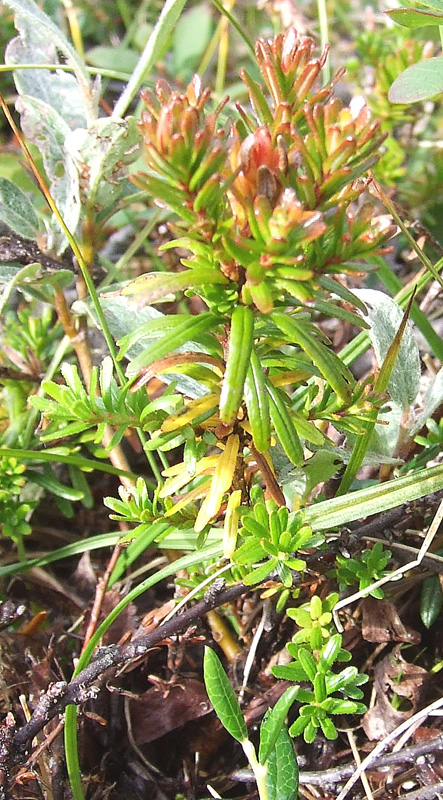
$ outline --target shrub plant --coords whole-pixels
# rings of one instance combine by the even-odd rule
[[[361,714],[365,674],[346,664],[352,658],[332,620],[339,595],[327,587],[383,595],[373,583],[385,577],[391,553],[379,544],[351,555],[337,554],[335,566],[306,594],[310,558],[328,559],[335,528],[443,487],[442,468],[433,467],[383,483],[358,484],[359,468],[383,464],[389,478],[399,463],[397,448],[414,426],[405,421],[416,395],[420,369],[416,346],[408,338],[406,319],[412,307],[411,292],[400,297],[406,316],[390,300],[360,287],[366,275],[380,265],[391,226],[367,190],[386,134],[359,97],[346,104],[335,93],[342,70],[324,85],[321,78],[328,52],[317,57],[314,39],[296,36],[295,28],[257,41],[250,68],[241,68],[243,102],[216,101],[197,75],[183,88],[162,80],[143,92],[140,119],[125,114],[184,4],[167,2],[139,63],[110,117],[98,115],[99,90],[77,52],[50,18],[29,0],[8,0],[19,34],[7,47],[7,63],[14,67],[22,132],[41,154],[23,144],[33,170],[43,185],[50,212],[7,177],[0,180],[1,214],[8,233],[0,242],[3,306],[9,306],[2,333],[2,444],[0,502],[2,533],[16,543],[19,563],[3,567],[3,575],[26,570],[37,562],[27,557],[24,538],[32,533],[33,512],[45,492],[53,493],[66,516],[75,514],[75,501],[92,507],[93,476],[101,471],[120,476],[119,494],[104,498],[111,517],[127,533],[105,534],[51,554],[50,560],[97,547],[120,543],[107,576],[109,589],[128,575],[148,549],[181,550],[180,559],[134,587],[89,639],[74,673],[79,682],[103,634],[123,608],[162,578],[177,574],[177,585],[204,599],[207,586],[222,573],[227,588],[259,586],[299,628],[287,645],[290,663],[273,668],[273,676],[294,683],[263,721],[258,759],[235,696],[214,652],[206,652],[205,677],[210,698],[225,727],[241,742],[255,773],[261,797],[296,797],[297,764],[284,719],[292,713],[289,734],[312,744],[319,730],[329,740],[337,739],[336,715]],[[100,286],[96,266],[109,230],[122,213],[130,213],[150,231],[161,230],[164,241],[152,260],[156,267],[133,279],[116,262]],[[76,754],[74,706],[66,712],[66,750],[72,790],[76,800],[84,796]],[[355,344],[339,354],[323,331],[327,319],[362,331]],[[355,378],[349,364],[368,346],[368,334],[374,343],[380,371],[362,379]],[[103,345],[97,359],[88,341],[88,325],[102,331]],[[428,397],[426,420],[442,400],[439,377]],[[337,496],[329,500],[317,494],[337,474]],[[397,375],[407,368],[408,380],[399,386]],[[384,441],[378,431],[385,424],[390,431]],[[60,68],[52,73],[43,67],[50,62]]]

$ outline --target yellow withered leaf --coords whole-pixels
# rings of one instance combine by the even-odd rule
[[[238,524],[239,516],[238,511],[241,501],[241,490],[235,490],[230,496],[228,501],[224,523],[223,548],[224,557],[230,559],[231,559],[236,547],[238,535]]]
[[[174,494],[196,477],[209,469],[215,467],[218,461],[218,456],[209,456],[204,458],[197,462],[192,476],[188,471],[185,464],[183,462],[174,469],[177,469],[177,474],[166,481],[159,494],[159,498],[164,498]],[[164,474],[170,470],[165,470],[163,474]]]
[[[223,496],[231,486],[234,475],[239,447],[239,438],[237,434],[229,436],[224,450],[218,458],[217,464],[208,494],[202,504],[194,527],[196,532],[200,532],[217,513],[223,500]]]
[[[164,433],[168,433],[191,423],[197,417],[209,410],[216,407],[219,401],[218,394],[210,394],[200,398],[198,398],[190,402],[185,409],[181,409],[179,413],[172,415],[165,420],[161,428]]]

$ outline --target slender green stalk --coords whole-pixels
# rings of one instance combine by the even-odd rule
[[[117,102],[112,115],[114,119],[123,117],[132,101],[149,74],[156,61],[161,55],[163,48],[181,13],[185,4],[186,0],[166,0],[158,20],[150,37],[125,89]]]
[[[211,0],[216,9],[218,10],[221,15],[226,17],[234,28],[238,34],[243,40],[250,51],[253,56],[255,49],[252,42],[247,35],[244,29],[235,17],[235,16],[228,11],[219,0]]]
[[[256,782],[260,800],[269,800],[269,795],[267,785],[267,766],[260,764],[257,758],[253,743],[248,739],[241,743],[245,754],[253,772]]]
[[[323,51],[328,45],[329,41],[328,18],[326,3],[326,0],[317,0],[318,17],[319,21],[321,50]],[[322,71],[325,84],[329,83],[331,79],[331,68],[329,56],[328,57]]]
[[[45,461],[53,463],[56,458],[60,462],[75,466],[86,471],[96,470],[119,476],[122,476],[134,479],[138,477],[135,473],[125,471],[117,468],[107,463],[74,455],[69,455],[62,453],[57,449],[49,450],[30,450],[2,447],[1,452],[2,456],[9,457],[14,457],[21,461],[26,460],[40,462]]]
[[[439,273],[437,265],[435,267],[415,240],[398,213],[394,203],[390,199],[375,179],[373,177],[373,182],[380,196],[382,201],[392,217],[394,221],[399,227],[412,249],[416,254],[423,265],[431,274],[432,276],[440,285],[443,289],[443,279]]]
[[[118,604],[99,627],[91,638],[79,659],[72,677],[76,677],[89,663],[96,647],[113,622],[125,608],[148,589],[179,571],[184,570],[206,559],[220,557],[223,548],[218,544],[203,548],[191,554],[185,556],[173,562],[148,578],[126,595]],[[69,748],[69,765],[67,760],[68,772],[73,792],[74,800],[84,800],[84,796],[81,781],[78,756],[76,722],[77,718],[77,710],[75,706],[68,706],[65,711],[65,747],[67,756]]]
[[[65,712],[65,734],[64,739],[66,764],[70,787],[72,794],[73,800],[85,800],[81,777],[81,773],[78,755],[76,721],[77,715],[75,706],[71,705],[66,707]]]
[[[126,0],[116,0],[116,4],[124,25],[127,30],[129,29],[132,21],[131,16],[131,11]]]
[[[10,65],[0,64],[0,73],[5,72],[12,72],[18,70],[47,70],[51,71],[58,70],[69,72],[75,72],[74,68],[71,65],[65,64],[38,63],[40,64],[27,63],[29,64],[20,64]],[[98,68],[85,65],[85,71],[92,75],[100,75],[103,77],[124,82],[126,82],[128,78],[128,73],[124,73],[113,70],[102,68]]]
[[[71,344],[69,337],[65,335],[60,342],[41,382],[52,380],[53,377]],[[31,408],[28,417],[25,429],[23,435],[23,442],[24,448],[28,448],[31,442],[32,436],[34,435],[35,425],[39,412],[37,408]],[[35,396],[41,396],[43,392],[41,384]]]

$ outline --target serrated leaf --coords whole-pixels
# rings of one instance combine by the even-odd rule
[[[266,561],[251,572],[243,578],[245,585],[251,586],[263,582],[271,573],[278,565],[278,557],[273,557]]]
[[[341,648],[342,638],[340,634],[336,634],[331,637],[323,648],[320,654],[320,667],[323,672],[325,672],[332,667],[337,658],[339,652]]]
[[[128,167],[138,156],[141,144],[141,138],[137,128],[137,123],[134,117],[129,117],[125,120],[100,118],[86,129],[81,128],[70,132],[65,141],[65,147],[76,166],[80,176],[80,196],[82,201],[88,208],[96,210],[107,208],[116,202],[122,191],[122,180],[128,175]]]
[[[298,655],[298,659],[303,669],[306,673],[310,681],[314,682],[317,672],[317,665],[315,660],[312,654],[308,651],[302,648],[301,647]]]
[[[271,752],[267,761],[267,781],[268,796],[269,800],[296,800],[299,795],[298,789],[299,779],[299,770],[297,760],[292,742],[288,732],[284,726],[281,729],[274,748]]]
[[[209,699],[214,709],[222,724],[231,736],[241,743],[247,740],[248,736],[246,724],[244,719],[236,696],[219,659],[215,652],[210,648],[206,646],[204,658],[204,680]]]
[[[412,65],[399,75],[390,88],[388,95],[388,99],[393,103],[408,103],[417,102],[432,98],[443,91],[443,59],[440,57],[434,57]]]
[[[284,726],[285,720],[289,710],[296,698],[298,686],[292,686],[287,689],[279,699],[276,704],[272,709],[267,711],[260,727],[260,735],[259,760],[262,765],[267,761],[272,751],[275,747],[281,731]]]
[[[397,23],[408,28],[418,28],[428,26],[439,25],[443,25],[443,12],[433,11],[424,9],[414,8],[397,8],[395,9],[391,9],[384,12],[389,16]]]
[[[23,191],[11,181],[0,176],[0,220],[3,222],[16,233],[21,236],[28,239],[35,239],[37,233],[39,228],[39,222],[33,206],[31,202]]]
[[[65,141],[70,132],[68,125],[53,108],[44,102],[28,96],[21,96],[17,101],[16,106],[21,116],[21,127],[27,138],[37,146],[42,154],[46,173],[49,179],[51,194],[70,231],[74,232],[77,226],[80,210],[77,169],[65,148]],[[49,226],[48,248],[54,250],[59,254],[63,252],[67,245],[66,237],[57,220],[52,216]]]

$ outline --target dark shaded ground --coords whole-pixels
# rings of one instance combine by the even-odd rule
[[[213,592],[158,630],[159,621],[172,609],[173,586],[163,584],[128,607],[110,629],[97,658],[76,682],[69,684],[73,661],[79,653],[100,576],[106,568],[104,553],[59,563],[51,570],[35,570],[4,583],[3,630],[1,637],[1,685],[4,726],[0,757],[10,773],[11,798],[68,798],[60,719],[67,700],[79,703],[79,754],[87,798],[159,798],[254,797],[255,786],[246,768],[241,748],[228,736],[211,710],[202,680],[203,645],[210,644],[223,656],[204,613],[214,605],[222,617],[233,613],[241,626],[239,657],[224,662],[234,687],[242,686],[244,662],[265,609],[266,623],[244,694],[243,710],[252,736],[265,710],[274,704],[287,685],[271,676],[270,666],[285,655],[284,646],[294,632],[294,623],[274,611],[271,602],[260,599],[260,592],[240,586]],[[420,620],[419,607],[423,576],[441,571],[441,565],[429,557],[421,568],[391,586],[383,602],[369,598],[347,609],[341,620],[345,627],[344,646],[352,652],[352,663],[370,676],[366,700],[371,709],[363,718],[337,720],[340,736],[334,743],[319,737],[312,746],[296,740],[301,772],[301,797],[334,800],[355,767],[351,746],[355,742],[362,760],[401,723],[409,730],[397,752],[395,738],[375,756],[366,773],[375,798],[438,798],[438,787],[443,781],[443,738],[439,717],[425,715],[419,724],[408,728],[408,719],[440,698],[439,662],[443,659],[443,631],[440,617],[429,631]],[[400,564],[398,543],[417,547],[417,534],[431,519],[441,498],[434,496],[360,523],[342,534],[340,542],[352,552],[361,549],[369,537],[387,539],[395,559],[391,565]],[[298,603],[307,600],[315,585],[323,596],[336,587],[325,576],[332,556],[312,554]],[[40,510],[37,528],[42,538],[56,535],[57,521]],[[101,605],[100,620],[117,604],[125,587],[107,593]],[[85,532],[100,524],[100,513],[93,523],[80,515],[62,538],[71,538],[80,522]],[[355,798],[367,796],[359,780],[348,795]],[[24,728],[27,713],[35,712],[31,724]],[[148,563],[153,554],[146,553],[143,560]],[[15,613],[21,617],[11,626]]]

